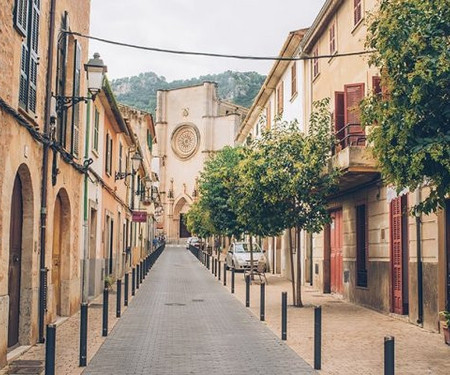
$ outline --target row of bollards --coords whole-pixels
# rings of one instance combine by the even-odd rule
[[[314,342],[313,346],[314,354],[314,370],[321,370],[322,358],[321,352],[322,350],[322,306],[314,306]],[[225,261],[223,264],[223,277],[221,274],[221,263],[219,259],[214,257],[206,252],[197,250],[195,253],[191,248],[191,251],[204,266],[219,280],[223,279],[223,286],[227,286],[227,266]],[[395,371],[395,356],[394,337],[387,335],[384,339],[384,375],[394,375]],[[283,341],[287,340],[287,292],[282,292],[281,297],[281,338]],[[265,289],[266,285],[263,281],[260,285],[260,320],[265,322]],[[245,286],[246,290],[245,297],[245,303],[246,307],[250,307],[250,290],[251,279],[250,275],[245,275]],[[235,293],[235,271],[233,267],[231,270],[231,294]]]
[[[141,283],[165,248],[164,243],[161,246],[138,263],[136,267],[132,267],[131,278],[131,293],[134,297],[136,291]],[[55,375],[56,345],[56,325],[48,323],[46,332],[45,365],[45,375]],[[87,365],[87,341],[88,319],[88,303],[82,302],[80,310],[80,337],[79,360],[79,366],[83,367]],[[108,336],[108,321],[109,299],[109,290],[106,286],[103,291],[102,331],[102,336]],[[121,318],[122,298],[122,279],[118,279],[117,284],[116,317]],[[129,296],[129,273],[125,273],[124,278],[123,302],[124,306],[128,306]]]

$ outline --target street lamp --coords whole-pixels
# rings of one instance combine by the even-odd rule
[[[125,179],[127,176],[134,175],[137,170],[139,169],[140,165],[140,164],[143,160],[142,156],[140,155],[139,151],[136,151],[134,155],[131,158],[132,169],[131,172],[120,172],[120,171],[115,173],[115,178],[116,182],[118,180]]]
[[[104,74],[107,72],[107,68],[103,61],[100,57],[99,53],[95,53],[93,58],[90,59],[87,64],[83,65],[87,74],[88,91],[91,95],[90,97],[76,96],[70,96],[58,95],[54,96],[56,103],[56,113],[62,113],[69,108],[78,103],[83,101],[86,102],[89,100],[95,100],[96,95],[101,91],[102,87]]]

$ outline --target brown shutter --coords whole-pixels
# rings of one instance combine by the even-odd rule
[[[345,129],[346,137],[346,145],[364,145],[365,143],[364,131],[360,125],[360,108],[359,106],[364,94],[364,83],[359,83],[357,84],[350,84],[344,86],[345,115],[345,119],[346,131]]]
[[[402,212],[401,197],[398,197],[391,202],[390,207],[391,250],[392,278],[393,313],[403,314],[402,288],[402,231]]]
[[[381,82],[381,77],[377,76],[373,76],[372,79],[372,90],[374,95],[377,95],[382,93]]]
[[[362,0],[354,0],[354,25],[356,25],[362,18],[362,3],[361,5]]]
[[[292,66],[291,69],[291,97],[295,95],[297,92],[297,77],[296,66],[296,62],[294,61]]]
[[[335,94],[335,107],[334,114],[335,130],[336,138],[340,143],[342,148],[346,147],[342,142],[344,139],[345,116],[344,97],[344,92],[340,92],[336,91]]]

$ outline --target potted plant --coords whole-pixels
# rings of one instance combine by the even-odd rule
[[[445,342],[448,345],[450,345],[450,311],[446,310],[444,310],[439,313],[444,319],[443,329]]]

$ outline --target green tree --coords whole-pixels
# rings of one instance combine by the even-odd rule
[[[186,225],[188,230],[192,233],[202,238],[207,238],[214,234],[215,230],[212,223],[210,219],[211,215],[210,211],[204,206],[201,199],[191,206],[186,216]]]
[[[444,205],[445,198],[450,192],[450,31],[450,8],[448,0],[382,0],[378,12],[372,15],[367,42],[369,48],[376,50],[370,62],[382,71],[383,94],[373,95],[362,103],[363,123],[367,125],[376,124],[370,138],[374,143],[373,152],[379,163],[384,179],[395,186],[400,190],[406,187],[413,191],[427,181],[431,191],[430,195],[415,208],[419,212],[429,213]]]
[[[329,216],[326,204],[327,198],[336,186],[337,172],[329,167],[330,151],[334,139],[330,132],[331,120],[329,109],[329,99],[314,103],[314,110],[310,118],[309,129],[306,134],[300,130],[296,121],[290,123],[277,121],[272,129],[264,134],[250,145],[246,156],[240,164],[239,183],[234,204],[239,219],[250,235],[277,236],[285,229],[296,227],[298,233],[302,229],[312,232],[319,232],[329,220]],[[292,245],[290,245],[291,267],[294,297],[294,305],[302,306],[300,284],[301,277],[299,266],[296,279],[294,274]],[[300,251],[297,251],[297,265],[301,259]]]
[[[230,203],[230,200],[235,192],[237,183],[237,167],[243,156],[242,149],[226,146],[222,150],[215,154],[206,162],[200,178],[199,185],[200,195],[203,207],[211,213],[210,220],[215,230],[214,234],[239,237],[243,232],[243,228],[237,220],[237,216]]]

